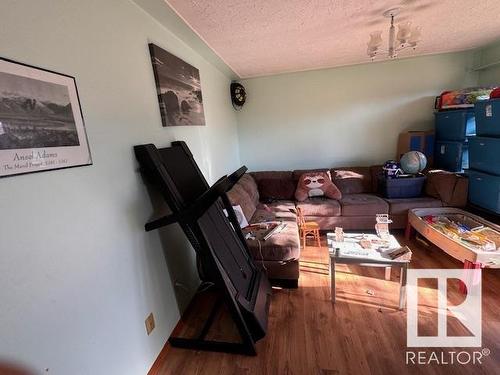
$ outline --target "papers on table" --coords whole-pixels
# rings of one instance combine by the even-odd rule
[[[335,256],[340,257],[346,257],[379,261],[407,261],[409,256],[411,256],[411,251],[408,249],[402,248],[393,235],[387,240],[381,240],[378,236],[371,234],[344,234],[344,242],[336,242],[334,233],[329,233],[327,236],[327,240],[330,253],[336,252]],[[367,243],[371,244],[370,248],[363,248]],[[392,253],[399,256],[395,257],[390,257]],[[363,246],[360,244],[363,240]]]

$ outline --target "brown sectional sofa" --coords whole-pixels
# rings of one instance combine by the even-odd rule
[[[301,208],[306,220],[318,222],[322,231],[332,230],[336,227],[341,227],[345,230],[374,230],[375,214],[388,213],[393,221],[392,229],[406,228],[408,209],[447,206],[465,206],[467,199],[467,179],[448,172],[436,171],[429,172],[425,189],[426,195],[417,198],[399,199],[386,199],[377,194],[377,177],[381,170],[380,166],[367,167],[337,168],[329,170],[333,181],[342,193],[342,198],[338,200],[323,198],[312,198],[302,202],[296,202],[294,196],[298,180],[303,173],[314,171],[327,171],[328,169],[283,171],[265,171],[246,173],[227,195],[233,205],[240,205],[249,223],[253,224],[265,221],[281,220],[287,224],[284,230],[265,241],[248,240],[249,249],[257,264],[267,271],[268,276],[274,284],[292,287],[297,286],[299,271],[300,243],[296,221],[295,207]]]

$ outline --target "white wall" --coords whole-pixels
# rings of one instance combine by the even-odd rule
[[[229,78],[218,70],[135,4],[125,0],[36,0],[3,0],[0,4],[0,56],[76,76],[93,159],[93,166],[4,178],[0,182],[0,360],[14,360],[31,368],[37,374],[146,374],[175,324],[197,281],[192,252],[180,230],[175,227],[164,230],[161,240],[158,232],[144,233],[143,226],[152,213],[152,206],[137,168],[132,145],[150,142],[166,146],[173,140],[186,140],[208,179],[212,181],[239,166],[236,118],[228,96]],[[162,128],[147,45],[152,40],[200,69],[207,127]],[[145,334],[144,320],[151,311],[155,314],[157,327],[150,337]],[[188,287],[174,288],[174,280]]]
[[[485,66],[491,64],[488,68],[478,71],[479,77],[479,84],[487,86],[500,86],[500,64],[497,63],[500,62],[500,41],[496,42],[481,49],[476,53],[477,63],[478,66]]]
[[[422,57],[322,70],[280,75],[244,80],[243,84],[247,88],[248,101],[238,115],[238,129],[241,161],[252,170],[268,169],[287,169],[336,166],[373,165],[395,157],[398,134],[403,131],[432,129],[434,98],[444,90],[475,84],[476,77],[465,70],[472,62],[472,53],[466,52]]]

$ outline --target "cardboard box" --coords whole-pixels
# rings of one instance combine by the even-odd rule
[[[423,153],[426,157],[428,162],[427,167],[432,166],[433,162],[434,150],[434,146],[435,140],[434,131],[407,131],[409,132],[400,133],[398,142],[396,160],[399,161],[402,155],[410,151],[419,151]]]

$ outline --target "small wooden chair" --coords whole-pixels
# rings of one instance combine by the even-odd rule
[[[299,229],[299,233],[300,237],[303,242],[303,247],[307,246],[306,245],[306,238],[311,235],[317,242],[317,246],[321,248],[320,235],[320,228],[318,222],[310,221],[306,222],[302,213],[301,209],[297,207],[296,211],[297,213],[297,222]]]

